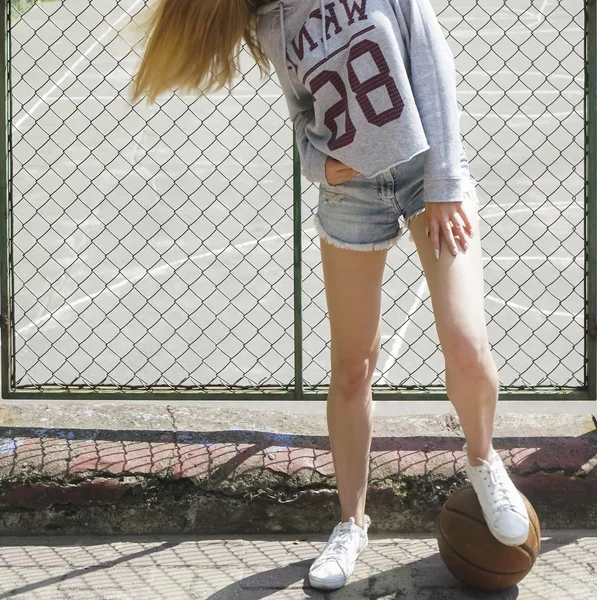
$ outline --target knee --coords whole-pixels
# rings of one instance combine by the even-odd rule
[[[330,385],[334,387],[342,399],[350,400],[358,396],[369,387],[376,364],[377,359],[377,355],[371,355],[366,357],[341,359],[332,362],[331,381]]]
[[[479,338],[474,336],[458,335],[456,339],[451,341],[449,345],[444,352],[446,367],[464,377],[472,379],[487,378],[488,371],[493,369],[491,359],[490,348],[486,338]]]

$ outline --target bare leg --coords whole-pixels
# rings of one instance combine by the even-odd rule
[[[380,350],[381,338],[380,318],[381,312],[381,285],[387,250],[371,251],[356,251],[338,248],[320,239],[325,288],[331,333],[331,378],[327,404],[327,421],[338,492],[341,505],[341,521],[347,521],[354,515],[357,526],[364,527],[364,519],[372,429],[371,382]]]
[[[480,243],[479,220],[476,208],[470,198],[465,196],[465,209],[470,208],[469,213],[474,229],[474,239],[467,239],[469,246],[466,254],[461,250],[457,256],[452,255],[442,234],[441,239],[440,261],[435,258],[430,240],[425,233],[426,217],[424,212],[411,220],[410,228],[429,287],[439,340],[445,359],[447,393],[456,410],[467,441],[467,453],[471,465],[482,465],[477,457],[487,459],[492,445],[493,427],[499,391],[498,371],[490,351],[487,334],[484,309],[484,288],[482,255]]]

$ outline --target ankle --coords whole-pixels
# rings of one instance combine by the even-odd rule
[[[475,452],[477,451],[467,449],[467,453],[468,461],[471,466],[479,466],[483,464],[480,459],[484,460],[489,461],[490,457],[492,453],[492,445],[490,445],[487,452]]]
[[[355,513],[351,514],[353,515],[345,516],[341,516],[341,522],[348,522],[350,518],[350,516],[353,516],[355,520],[355,524],[364,530],[365,526],[365,522],[364,513],[363,515],[359,515]]]

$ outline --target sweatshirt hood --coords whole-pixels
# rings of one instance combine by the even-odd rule
[[[286,40],[284,22],[284,11],[291,9],[302,0],[275,0],[258,8],[257,15],[263,15],[272,12],[279,11],[282,51],[282,55],[286,63]],[[325,56],[327,59],[328,53],[328,49],[326,33],[325,4],[325,0],[318,0],[321,14],[321,29]],[[294,85],[291,78],[289,78],[292,89],[297,99],[299,95]]]

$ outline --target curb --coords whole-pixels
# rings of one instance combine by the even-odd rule
[[[321,532],[338,521],[340,511],[328,436],[321,430],[326,421],[318,415],[291,416],[265,411],[232,411],[202,408],[200,416],[190,409],[166,407],[178,427],[174,430],[161,429],[35,428],[12,425],[0,427],[0,533],[6,535],[71,534],[154,534],[187,533],[216,534]],[[456,489],[465,483],[463,437],[453,415],[426,415],[396,419],[386,418],[377,421],[371,447],[367,510],[372,520],[370,532],[432,532],[441,506]],[[597,435],[590,417],[565,415],[497,415],[493,444],[501,456],[517,488],[527,497],[537,512],[542,529],[597,528]],[[281,420],[298,431],[310,424],[316,434],[263,431],[259,423],[274,424]],[[102,422],[101,411],[110,411],[113,422],[119,411],[130,419],[130,408],[108,404],[93,412]],[[550,419],[558,421],[558,428],[567,427],[569,435],[545,435]],[[251,429],[224,428],[224,423],[252,421]],[[2,424],[15,420],[15,409],[4,409]],[[57,406],[48,405],[56,420]],[[73,415],[72,405],[63,409]],[[192,426],[181,431],[180,423]],[[528,436],[516,435],[524,428]],[[534,431],[527,423],[534,418]],[[152,407],[154,414],[164,408]]]

